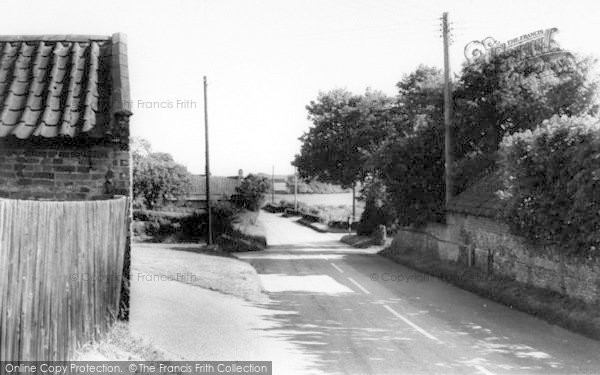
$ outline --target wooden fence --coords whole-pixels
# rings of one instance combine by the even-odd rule
[[[67,360],[78,346],[106,331],[117,317],[124,256],[128,230],[127,224],[128,206],[127,197],[112,200],[76,202],[53,202],[0,199],[0,360]]]

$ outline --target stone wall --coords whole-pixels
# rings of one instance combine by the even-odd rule
[[[88,200],[111,195],[129,195],[130,183],[130,163],[127,145],[97,140],[73,143],[66,140],[27,140],[5,139],[0,141],[0,197],[18,199],[79,200]]]
[[[522,238],[511,234],[507,225],[487,218],[460,214],[448,214],[447,224],[431,223],[421,230],[401,230],[396,236],[392,247],[398,251],[412,250],[420,254],[431,256],[450,262],[458,262],[468,266],[476,267],[484,271],[508,277],[530,285],[551,290],[589,302],[600,301],[600,260],[573,258],[565,258],[557,248],[534,246]]]

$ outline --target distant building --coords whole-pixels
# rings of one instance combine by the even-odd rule
[[[236,193],[236,189],[240,184],[243,178],[243,171],[239,170],[238,176],[210,176],[210,189],[211,201],[228,201]],[[206,190],[206,175],[192,175],[192,180],[188,192],[183,196],[178,199],[178,205],[197,208],[202,208],[206,207],[206,201],[207,197]]]
[[[275,193],[277,193],[284,194],[289,192],[287,184],[287,181],[284,179],[279,179],[275,178],[273,182],[273,189]]]

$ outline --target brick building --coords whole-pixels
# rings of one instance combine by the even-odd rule
[[[120,195],[128,195],[131,188],[129,144],[129,127],[130,105],[126,38],[122,33],[109,36],[57,35],[43,36],[0,36],[0,197],[22,199],[68,200],[87,200]]]
[[[112,198],[116,195],[131,196],[129,137],[130,98],[128,77],[127,42],[124,35],[118,33],[111,36],[56,35],[40,36],[0,36],[0,198],[64,201],[79,201]],[[130,238],[126,238],[119,315],[122,319],[128,319],[129,291]]]

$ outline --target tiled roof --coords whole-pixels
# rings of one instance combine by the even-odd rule
[[[111,67],[115,60],[112,55],[120,52],[113,47],[114,40],[109,36],[80,36],[0,36],[0,138],[12,135],[21,139],[37,136],[49,138],[60,136],[74,137],[82,133],[93,135],[103,134],[102,129],[111,123],[111,92],[115,79],[111,75],[115,71]]]
[[[499,172],[495,171],[478,180],[477,182],[470,186],[464,191],[451,199],[447,207],[448,211],[453,212],[477,216],[481,216],[491,218],[497,217],[502,207],[503,203],[496,192],[502,188],[502,180]]]
[[[228,198],[232,195],[236,193],[236,188],[241,183],[237,177],[228,177],[210,176],[210,182],[211,196],[218,197],[224,197]],[[206,196],[206,179],[205,175],[192,175],[192,181],[190,190],[188,194],[190,195],[204,197]]]

